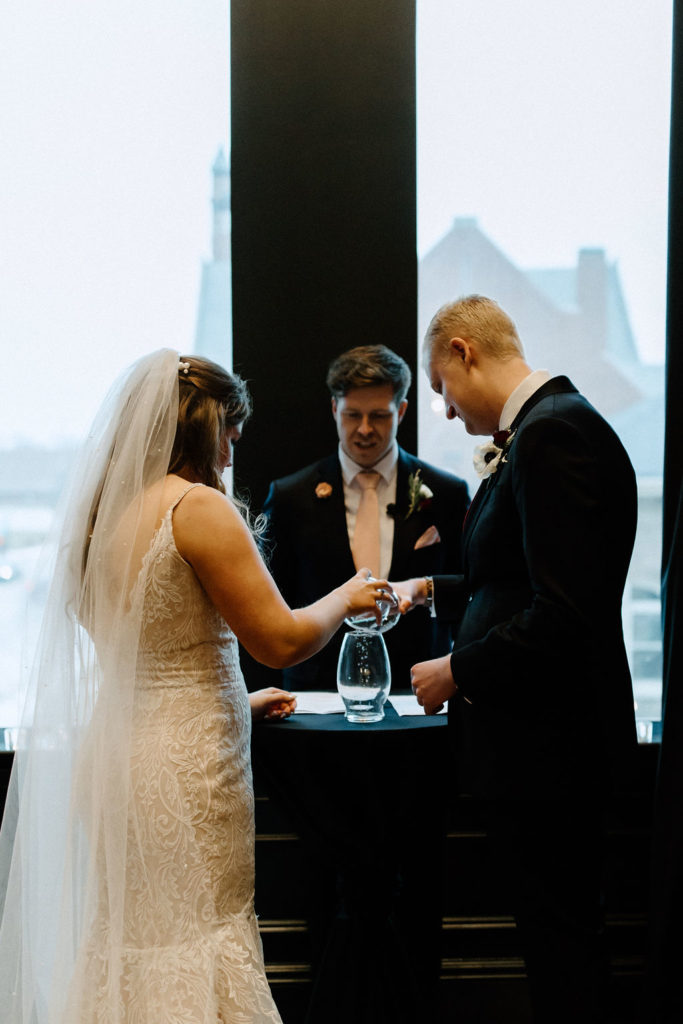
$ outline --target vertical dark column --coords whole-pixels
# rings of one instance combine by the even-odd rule
[[[415,367],[417,298],[415,143],[415,3],[407,0],[232,0],[232,154],[233,357],[235,369],[250,381],[256,410],[236,454],[237,487],[248,487],[255,507],[261,506],[268,480],[300,467],[333,449],[336,442],[324,380],[328,363],[339,352],[356,344],[384,342]],[[416,450],[416,398],[400,431],[403,445]]]
[[[663,587],[662,592],[664,632],[663,727],[655,805],[652,856],[652,881],[650,927],[650,955],[642,1019],[657,1024],[683,1019],[683,989],[679,979],[681,921],[683,917],[683,449],[681,445],[683,421],[683,203],[680,186],[683,181],[683,0],[675,0],[673,30],[673,68],[670,148],[666,374],[667,378],[663,526]]]
[[[665,563],[671,547],[683,476],[683,447],[680,442],[683,429],[683,402],[681,398],[683,386],[683,115],[683,2],[677,0],[674,4],[673,37],[671,129],[670,134],[668,262],[667,289],[666,407],[666,430],[665,447],[663,556]]]

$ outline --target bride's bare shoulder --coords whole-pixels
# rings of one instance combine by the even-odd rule
[[[182,478],[169,476],[166,480],[168,506],[175,504],[173,519],[180,527],[190,526],[199,519],[205,524],[217,519],[222,524],[241,519],[232,501],[217,489],[204,485],[188,488],[190,483]]]
[[[240,514],[230,499],[216,489],[206,486],[198,486],[189,490],[176,505],[173,514],[172,527],[177,550],[196,570],[208,556],[215,560],[219,550],[235,551],[241,545],[249,542],[248,530]]]

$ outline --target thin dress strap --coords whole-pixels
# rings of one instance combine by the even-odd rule
[[[193,488],[206,485],[199,482],[190,483],[180,494],[169,507],[166,512],[166,516],[167,515],[171,514],[176,507],[188,492]]]

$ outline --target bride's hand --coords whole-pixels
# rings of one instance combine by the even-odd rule
[[[290,716],[296,708],[296,697],[287,691],[274,687],[268,687],[249,694],[252,718],[255,722],[266,719],[282,720]]]
[[[347,616],[352,616],[371,611],[375,614],[379,625],[381,621],[381,610],[377,602],[381,599],[385,591],[389,589],[389,583],[383,579],[374,579],[370,577],[370,570],[362,567],[353,577],[339,588],[347,602]]]

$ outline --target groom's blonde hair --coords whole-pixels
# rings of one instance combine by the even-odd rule
[[[432,354],[436,356],[445,354],[450,340],[456,336],[475,342],[482,353],[501,360],[524,356],[523,347],[513,321],[494,300],[477,294],[460,298],[442,306],[433,317],[426,332],[424,343],[424,356],[428,360]]]

